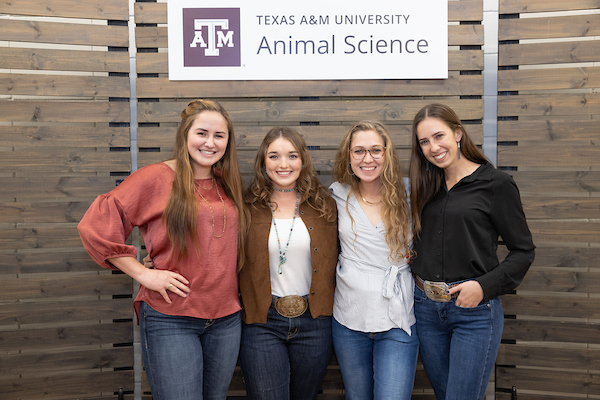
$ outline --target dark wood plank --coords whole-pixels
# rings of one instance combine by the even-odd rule
[[[529,369],[518,368],[520,369],[496,367],[496,388],[502,388],[509,389],[515,386],[522,390],[535,390],[549,392],[571,393],[580,395],[585,394],[597,395],[600,394],[600,375],[584,372],[561,371]]]
[[[132,295],[133,291],[133,286],[132,279],[128,276],[124,274],[91,275],[87,274],[74,273],[72,274],[54,274],[59,276],[39,278],[22,277],[16,278],[2,278],[6,285],[5,289],[0,294],[0,300],[5,301],[9,301],[29,299],[34,300],[50,299],[58,297],[81,296],[91,296]]]
[[[565,144],[560,146],[505,146],[499,145],[497,154],[498,166],[540,167],[546,167],[550,164],[554,167],[583,167],[596,166],[600,165],[600,150],[596,146],[582,145],[569,145]]]
[[[598,0],[572,0],[568,1],[558,0],[499,0],[499,9],[501,14],[505,13],[509,14],[518,13],[528,13],[550,11],[564,11],[586,9],[596,9],[600,7]]]
[[[567,242],[592,242],[596,243],[600,237],[600,222],[596,221],[564,221],[560,220],[554,221],[545,221],[529,220],[528,224],[535,243],[548,242],[560,243]]]
[[[0,94],[7,95],[54,96],[97,97],[122,97],[127,98],[130,96],[129,77],[99,76],[90,76],[23,74],[12,74],[0,74]]]
[[[450,46],[469,45],[484,45],[484,33],[482,25],[448,25],[448,43]],[[168,44],[167,35],[167,27],[162,27],[138,26],[135,30],[135,34],[136,44],[138,48],[167,48]]]
[[[24,177],[0,177],[0,186],[2,190],[0,193],[0,198],[2,202],[17,202],[41,200],[53,199],[57,200],[64,199],[79,198],[93,199],[98,195],[112,190],[116,185],[116,181],[120,177],[100,177],[96,176],[84,177],[41,176]]]
[[[543,317],[576,318],[597,318],[600,314],[600,305],[597,299],[593,298],[577,296],[570,297],[562,296],[526,295],[505,295],[502,300],[503,302],[504,313],[508,315],[525,315]]]
[[[579,67],[577,68],[567,68],[524,70],[510,70],[498,71],[498,91],[545,90],[568,89],[582,89],[600,87],[600,67],[595,67],[583,68]]]
[[[483,50],[448,50],[448,67],[449,71],[475,70],[479,71],[483,70]],[[138,73],[168,73],[168,53],[160,52],[162,53],[137,53],[136,58],[136,69]],[[152,3],[142,3],[145,4],[154,4]]]
[[[522,197],[523,207],[527,218],[564,218],[587,219],[587,218],[600,219],[600,197],[585,198],[563,197],[529,197]]]
[[[508,44],[499,46],[499,65],[503,66],[510,65],[556,64],[583,62],[596,62],[600,60],[600,41],[584,40],[582,41],[554,42],[550,43],[536,43]],[[562,5],[566,3],[561,0]]]
[[[4,250],[11,249],[29,249],[52,248],[81,247],[81,243],[75,224],[64,224],[66,227],[47,227],[0,229],[0,249]]]
[[[600,261],[600,248],[594,247],[563,247],[553,246],[549,247],[539,246],[536,249],[535,261],[533,265],[539,267],[577,268],[588,268],[593,270],[600,267],[599,259]]]
[[[598,140],[597,122],[592,119],[567,120],[553,119],[546,119],[542,120],[520,121],[498,121],[498,141],[519,141],[519,140],[548,142],[561,141],[594,140]]]
[[[526,192],[539,194],[542,193],[559,193],[558,196],[591,194],[600,192],[600,171],[595,171],[584,170],[580,171],[510,171],[522,194]]]
[[[76,371],[105,368],[118,368],[133,367],[134,362],[133,355],[133,347],[118,347],[120,348],[86,349],[80,349],[69,351],[62,349],[47,352],[11,354],[6,355],[0,354],[0,373],[3,376],[16,375],[37,375],[55,372],[60,370],[65,371],[72,370]]]
[[[82,248],[80,251],[62,251],[50,250],[43,252],[28,253],[24,252],[13,254],[0,253],[0,269],[3,274],[19,274],[42,273],[71,272],[78,272],[99,271],[104,269],[97,265]]]
[[[76,50],[36,49],[5,47],[0,47],[0,68],[9,69],[42,70],[73,71],[119,72],[129,72],[129,52],[80,51]]]
[[[255,122],[274,124],[288,124],[292,122],[310,122],[319,121],[352,123],[358,119],[373,119],[385,122],[391,121],[404,122],[411,122],[417,111],[432,101],[430,100],[397,100],[393,99],[378,100],[312,101],[266,101],[254,102],[232,101],[220,101],[233,119],[234,123]],[[187,103],[177,102],[138,102],[138,122],[179,122],[181,111]],[[445,103],[454,109],[463,120],[472,119],[481,119],[483,115],[483,99],[467,99],[463,100],[452,98],[436,100]]]
[[[123,102],[103,102],[99,101],[95,102],[87,102],[75,101],[71,102],[61,101],[36,101],[16,100],[14,101],[1,101],[0,105],[3,111],[0,115],[0,121],[23,122],[129,122],[130,118],[129,103]]]
[[[517,387],[517,392],[518,400],[581,400],[581,396],[577,394],[573,394],[572,396],[562,395],[557,395],[554,393],[537,394],[525,393],[519,392]],[[511,393],[502,392],[495,392],[495,400],[511,400]]]
[[[553,365],[561,368],[570,369],[583,369],[596,370],[600,369],[600,350],[572,347],[557,347],[561,345],[544,346],[525,344],[502,344],[499,351],[496,364],[501,365],[515,365],[531,367],[547,367]]]
[[[71,300],[65,301],[48,301],[28,302],[2,303],[0,306],[0,325],[13,326],[24,324],[38,324],[51,323],[55,324],[62,323],[80,321],[89,321],[107,319],[122,319],[131,318],[132,314],[132,299],[124,299],[96,300],[80,300],[76,302]]]
[[[498,40],[507,40],[538,39],[556,38],[596,36],[600,34],[600,14],[590,14],[586,15],[565,16],[557,17],[547,17],[520,19],[503,19],[499,20],[499,25]]]
[[[3,19],[2,26],[3,26],[2,39],[8,41],[81,45],[127,47],[129,44],[129,35],[128,26],[79,24],[20,20]]]
[[[126,321],[126,322],[95,324],[34,329],[30,329],[24,328],[5,331],[0,331],[0,338],[3,348],[16,350],[25,349],[32,351],[41,351],[54,348],[68,349],[68,347],[109,344],[114,343],[133,343],[133,321]],[[131,310],[129,317],[133,317],[133,309],[129,309]]]
[[[0,161],[0,168],[4,171],[25,171],[28,173],[56,173],[79,172],[92,172],[105,171],[103,172],[131,171],[131,156],[129,152],[125,151],[112,152],[110,151],[91,151],[87,149],[50,149],[42,153],[35,151],[24,151],[4,152]]]
[[[81,219],[91,204],[91,200],[83,202],[75,201],[25,203],[0,203],[0,223],[48,223],[77,222]]]
[[[534,116],[567,116],[588,115],[593,114],[600,108],[600,97],[597,93],[589,94],[572,94],[562,93],[558,95],[553,94],[541,95],[498,96],[498,116],[517,116],[521,115]]]
[[[503,335],[503,339],[510,340],[518,340],[548,342],[581,343],[600,344],[600,324],[596,323],[591,323],[583,321],[579,322],[566,322],[542,320],[509,319],[505,319]],[[503,296],[504,300],[507,296]]]
[[[0,147],[45,147],[129,147],[131,142],[129,128],[127,127],[107,127],[84,126],[78,127],[56,126],[0,126]]]
[[[9,1],[0,3],[0,13],[5,14],[22,15],[59,17],[82,18],[116,20],[128,20],[128,2],[125,0],[116,0],[108,2],[99,2],[96,0],[54,0],[50,3],[46,2],[40,2],[36,0],[20,0],[18,1]]]
[[[3,400],[19,400],[25,398],[33,398],[38,396],[43,393],[50,398],[62,396],[63,397],[81,398],[81,396],[88,396],[99,395],[103,392],[115,392],[120,387],[128,391],[132,391],[134,384],[134,371],[114,371],[94,372],[66,371],[61,373],[47,376],[34,376],[24,377],[17,379],[0,379],[0,395]]]
[[[577,271],[566,269],[555,269],[532,267],[527,273],[523,281],[518,287],[518,291],[545,292],[572,293],[597,293],[600,289],[600,271],[596,270],[591,272]]]

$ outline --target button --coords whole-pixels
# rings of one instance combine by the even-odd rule
[[[315,294],[314,290],[312,293],[311,291],[311,295],[314,295]]]
[[[439,232],[438,230],[438,235],[441,235],[442,233],[441,229]]]
[[[317,252],[318,250],[318,248],[314,248],[314,251]]]
[[[313,269],[315,270],[312,272],[317,273],[317,269]]]
[[[436,276],[436,279],[440,279],[441,277],[438,273]]]
[[[438,251],[437,256],[440,256],[442,254],[439,252]]]
[[[309,227],[309,230],[313,230],[313,227]]]
[[[304,214],[304,211],[301,211],[300,214]]]

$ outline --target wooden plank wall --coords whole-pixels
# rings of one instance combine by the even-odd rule
[[[25,0],[0,3],[0,276],[0,398],[8,400],[51,398],[71,399],[114,395],[119,386],[133,392],[133,332],[131,297],[133,286],[129,277],[103,270],[91,261],[81,246],[76,229],[77,223],[95,196],[110,189],[131,170],[129,128],[129,37],[127,24],[129,13],[127,0],[114,0],[101,5],[93,0],[54,0],[47,2]]]
[[[600,300],[600,152],[598,148],[600,110],[598,93],[600,72],[600,3],[595,1],[500,0],[499,38],[498,157],[498,165],[512,171],[521,191],[525,211],[538,249],[535,262],[515,296],[504,296],[505,312],[517,316],[506,320],[504,340],[497,363],[496,380],[498,390],[516,386],[519,400],[599,398],[600,394],[599,362],[600,358]],[[510,399],[509,394],[498,394],[497,399]]]

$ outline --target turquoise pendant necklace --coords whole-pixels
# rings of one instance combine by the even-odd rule
[[[278,246],[279,252],[278,273],[281,274],[283,273],[283,264],[285,264],[287,260],[286,255],[287,250],[289,245],[293,230],[295,220],[297,215],[299,202],[300,194],[301,193],[297,192],[294,214],[290,231],[290,233],[285,247],[282,251],[280,239],[275,218],[274,214],[273,209],[270,203],[269,204],[270,209],[272,214],[272,222],[275,229]]]

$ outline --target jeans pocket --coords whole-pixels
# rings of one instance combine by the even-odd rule
[[[418,303],[424,302],[426,299],[427,298],[424,292],[415,285],[414,290],[414,301]]]

